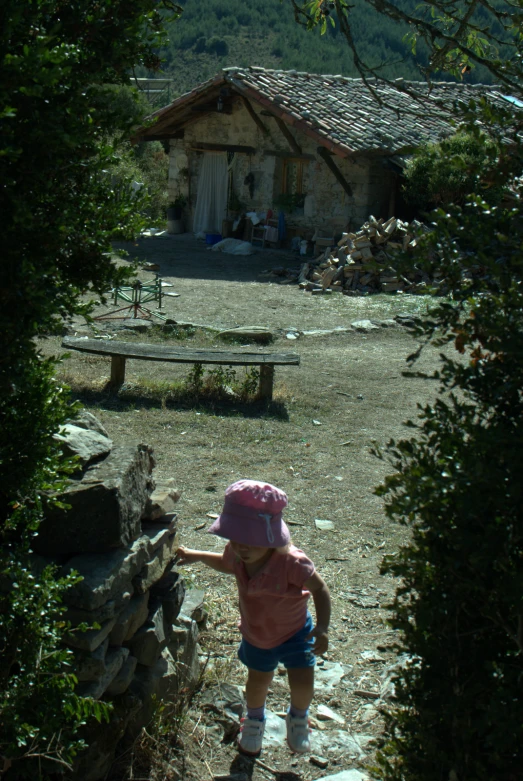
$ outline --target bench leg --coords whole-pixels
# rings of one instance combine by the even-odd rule
[[[261,364],[260,369],[259,397],[268,401],[272,400],[273,393],[274,371],[274,364]]]
[[[113,355],[111,362],[111,370],[110,385],[115,387],[120,386],[123,384],[125,377],[125,367],[126,357],[118,355]]]

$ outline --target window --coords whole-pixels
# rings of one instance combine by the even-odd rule
[[[276,168],[276,172],[274,184],[274,205],[279,208],[291,214],[296,208],[302,208],[306,192],[306,188],[304,184],[305,172],[305,163],[309,162],[301,158],[285,157],[280,160]]]

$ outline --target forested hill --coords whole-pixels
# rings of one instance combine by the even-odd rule
[[[329,26],[322,37],[318,30],[310,32],[296,24],[289,0],[223,0],[179,0],[184,9],[181,19],[169,26],[170,43],[163,53],[165,58],[164,75],[173,78],[175,94],[180,94],[212,76],[223,67],[256,65],[268,68],[301,70],[316,73],[358,76],[346,41],[337,28]],[[419,73],[404,38],[406,28],[378,15],[361,0],[354,0],[351,16],[354,37],[367,61],[374,65],[383,64],[382,74],[392,78],[420,79]],[[406,7],[414,7],[416,0],[402,0]],[[479,81],[477,72],[470,80]]]

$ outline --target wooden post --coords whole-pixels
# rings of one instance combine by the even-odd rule
[[[274,374],[274,364],[260,364],[259,397],[268,401],[272,401]]]
[[[123,384],[125,377],[125,367],[126,357],[119,355],[112,355],[111,365],[111,369],[110,386],[120,386]]]

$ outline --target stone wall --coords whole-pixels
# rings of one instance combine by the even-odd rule
[[[137,443],[114,446],[99,421],[88,413],[83,413],[58,436],[66,451],[79,456],[81,468],[72,478],[61,499],[71,506],[68,510],[54,510],[44,521],[35,542],[35,570],[51,562],[61,565],[60,575],[76,571],[83,579],[65,594],[66,616],[73,628],[65,641],[74,653],[74,670],[79,682],[76,692],[85,696],[111,701],[114,707],[109,724],[91,724],[84,735],[89,747],[78,759],[73,776],[78,781],[94,781],[105,778],[115,757],[134,740],[151,718],[157,700],[175,698],[179,688],[194,685],[199,675],[197,648],[198,626],[193,616],[201,606],[186,598],[184,582],[175,568],[175,553],[178,543],[175,504],[179,496],[171,482],[155,485],[153,452],[149,446]],[[82,622],[92,627],[86,631],[76,629]]]
[[[233,105],[232,114],[212,113],[185,127],[184,140],[172,139],[170,145],[169,196],[173,200],[180,191],[189,198],[189,206],[185,211],[186,229],[191,229],[198,184],[199,173],[203,152],[195,151],[199,144],[223,144],[249,146],[257,151],[252,155],[237,152],[232,167],[233,190],[247,210],[264,211],[270,208],[276,211],[272,201],[281,191],[281,174],[284,158],[267,152],[276,152],[293,157],[290,147],[274,119],[261,113],[262,107],[253,102],[252,107],[269,132],[266,137],[240,102]],[[294,128],[289,128],[304,154],[312,157],[303,161],[302,191],[310,196],[306,209],[297,210],[291,215],[286,215],[288,224],[300,228],[304,237],[319,229],[325,236],[337,233],[348,227],[358,227],[370,214],[386,219],[393,213],[394,175],[383,166],[380,159],[359,155],[349,160],[333,155],[333,159],[352,189],[352,197],[347,194],[317,152],[318,143]],[[254,190],[252,198],[244,178],[249,174],[254,175]]]

